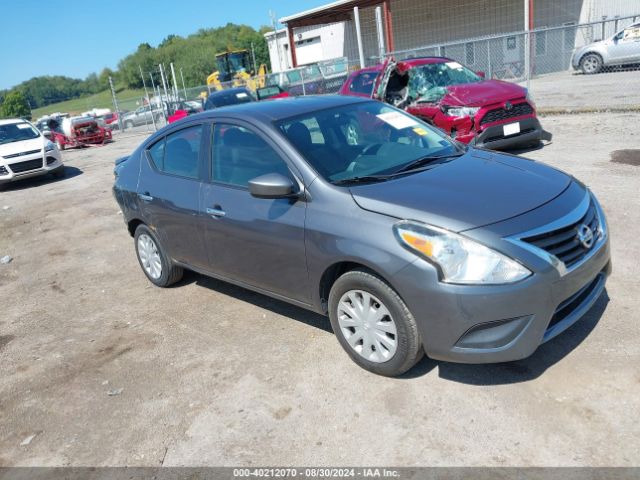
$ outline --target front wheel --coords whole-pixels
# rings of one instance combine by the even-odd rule
[[[147,278],[155,285],[161,287],[167,287],[175,283],[181,279],[183,275],[183,269],[172,264],[169,258],[163,250],[156,236],[147,226],[142,224],[137,227],[134,237],[137,257],[140,265]]]
[[[599,72],[602,68],[603,63],[602,59],[599,55],[595,54],[588,54],[583,57],[580,63],[581,69],[584,74],[594,74]]]
[[[396,376],[405,373],[423,356],[422,344],[415,319],[397,292],[379,277],[365,270],[353,270],[344,274],[334,283],[329,296],[329,314],[333,330],[341,345],[354,361],[361,367],[374,373],[386,376]]]
[[[124,125],[125,129],[130,129],[134,127],[134,125],[132,121],[126,121]]]

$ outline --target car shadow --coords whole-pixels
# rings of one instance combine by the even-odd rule
[[[219,280],[189,271],[185,271],[183,279],[174,286],[178,287],[193,283],[197,285],[254,305],[291,319],[319,329],[329,333],[333,333],[329,319],[322,315],[271,297]]]
[[[83,174],[82,170],[76,167],[69,166],[65,166],[64,175],[63,177],[55,177],[50,174],[23,179],[1,185],[0,186],[0,191],[17,191],[32,188],[36,188],[43,185],[55,183],[67,180]]]
[[[530,146],[526,147],[516,148],[505,150],[504,153],[516,155],[522,155],[531,152],[540,150],[544,148],[545,146],[550,144],[552,142],[541,142],[535,145]]]
[[[575,324],[557,337],[541,345],[530,357],[517,361],[493,364],[464,364],[436,361],[426,357],[408,372],[399,378],[410,379],[422,376],[437,368],[439,377],[445,379],[465,384],[481,386],[514,384],[533,380],[539,377],[548,369],[563,359],[583,342],[595,328],[606,309],[609,299],[606,288],[591,309]]]
[[[541,345],[530,357],[517,361],[493,364],[464,364],[438,361],[425,357],[409,371],[397,378],[403,380],[414,379],[429,373],[437,368],[439,377],[450,381],[479,386],[512,384],[530,381],[539,377],[548,369],[563,359],[583,342],[595,328],[605,311],[609,301],[606,288],[590,310],[574,325],[557,337]],[[185,271],[185,276],[174,287],[187,285],[192,283],[270,311],[329,333],[333,333],[329,318],[322,315],[244,288],[189,271]]]

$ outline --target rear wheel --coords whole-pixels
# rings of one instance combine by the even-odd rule
[[[147,226],[142,224],[137,227],[134,238],[137,257],[143,271],[149,280],[157,286],[162,287],[168,287],[181,279],[183,275],[183,269],[172,264],[169,258],[163,250],[156,236]]]
[[[584,74],[594,74],[599,72],[602,68],[603,62],[601,57],[597,54],[591,53],[593,54],[588,54],[583,57],[580,63],[581,69]]]
[[[406,372],[423,356],[422,344],[415,319],[401,298],[389,285],[376,275],[365,270],[353,270],[342,275],[334,284],[329,295],[329,314],[333,330],[341,345],[356,364],[374,373],[387,376],[396,376]]]

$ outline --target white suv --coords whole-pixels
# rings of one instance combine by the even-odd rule
[[[64,167],[61,155],[56,145],[43,136],[41,132],[28,121],[20,119],[0,120],[0,185],[13,181],[25,178],[49,174],[59,177],[64,176]]]

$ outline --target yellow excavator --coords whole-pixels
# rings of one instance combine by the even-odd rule
[[[216,62],[217,70],[207,77],[207,85],[211,88],[217,90],[221,90],[232,87],[246,86],[253,90],[264,87],[265,79],[267,72],[267,67],[263,64],[259,67],[257,73],[253,68],[250,58],[250,54],[248,50],[244,49],[243,50],[227,51],[216,55]]]

